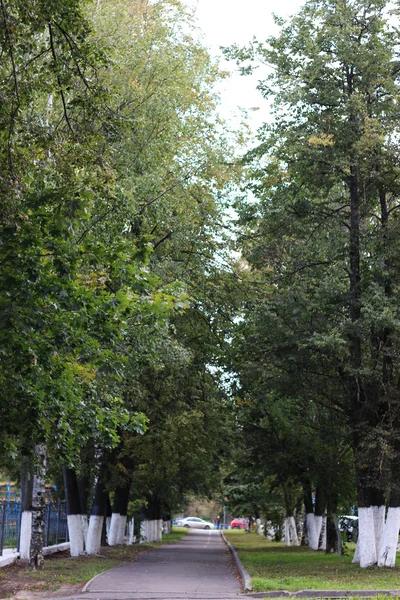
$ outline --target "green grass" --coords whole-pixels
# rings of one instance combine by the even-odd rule
[[[295,591],[308,589],[331,590],[375,590],[400,589],[400,566],[392,569],[374,567],[363,569],[351,563],[354,550],[354,544],[348,544],[347,555],[340,557],[334,554],[327,555],[322,552],[315,552],[304,547],[285,547],[283,543],[270,542],[261,536],[240,531],[226,531],[226,537],[238,552],[240,558],[251,577],[254,591],[286,590]]]

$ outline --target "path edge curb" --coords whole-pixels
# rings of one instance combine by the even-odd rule
[[[251,578],[248,572],[243,565],[240,559],[236,550],[226,538],[222,530],[220,532],[223,539],[225,543],[228,547],[234,559],[235,564],[239,572],[245,592],[249,592],[253,591],[251,584]]]

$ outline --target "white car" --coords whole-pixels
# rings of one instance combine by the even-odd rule
[[[207,530],[215,528],[214,524],[206,521],[200,518],[194,517],[187,517],[182,519],[178,519],[177,526],[188,528],[192,528],[205,529]]]

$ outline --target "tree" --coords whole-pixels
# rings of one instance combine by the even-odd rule
[[[261,261],[270,256],[276,267],[275,246],[290,259],[277,268],[277,279],[302,272],[315,289],[325,293],[326,324],[311,322],[311,347],[316,352],[329,349],[328,361],[340,382],[338,388],[351,435],[355,459],[360,532],[358,556],[362,567],[372,564],[394,565],[394,536],[397,540],[398,524],[392,524],[399,513],[395,480],[398,428],[397,377],[396,366],[398,330],[396,317],[398,270],[393,255],[393,241],[397,235],[398,207],[397,137],[398,129],[398,67],[394,51],[397,41],[396,29],[386,18],[386,2],[341,1],[307,2],[299,14],[286,24],[278,20],[283,29],[278,37],[269,39],[267,45],[255,44],[252,50],[273,67],[272,75],[259,86],[266,97],[273,96],[275,122],[261,131],[261,144],[253,154],[264,158],[255,174],[253,187],[261,201],[261,209],[250,215],[257,235],[267,230],[267,244],[254,244]],[[274,235],[286,235],[287,247],[270,242],[272,214],[278,217]],[[384,543],[380,543],[383,531],[385,500],[389,495],[389,508]],[[250,55],[236,52],[239,59]]]

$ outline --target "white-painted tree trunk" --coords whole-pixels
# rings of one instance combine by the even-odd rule
[[[120,545],[124,544],[126,522],[127,518],[126,515],[122,515],[117,513],[112,513],[110,527],[108,537],[108,544],[111,546]]]
[[[354,555],[352,561],[353,564],[360,564],[360,545],[359,541],[360,539],[359,536],[356,545],[356,547]]]
[[[86,552],[90,555],[97,554],[100,552],[101,544],[102,531],[104,519],[104,516],[95,515],[91,515],[90,517],[87,537],[86,546]]]
[[[293,546],[299,546],[299,540],[298,538],[296,524],[295,519],[292,515],[291,517],[288,517],[289,535]]]
[[[157,521],[157,537],[156,541],[158,542],[162,542],[163,523],[163,521],[164,520],[160,519],[158,520]]]
[[[285,546],[289,546],[291,545],[290,532],[289,517],[286,517],[284,521],[284,542]]]
[[[315,521],[316,517],[315,517],[314,513],[306,513],[306,522],[309,547],[314,550],[318,550],[319,535],[319,531],[317,532],[316,522]]]
[[[261,520],[262,519],[258,518],[256,520],[256,533],[259,535],[263,535],[262,524],[261,525]]]
[[[107,516],[105,517],[106,521],[106,534],[107,540],[108,542],[110,531],[111,521],[111,517],[109,516]]]
[[[377,553],[374,516],[374,507],[360,507],[358,511],[359,536],[357,545],[359,557],[360,567],[364,568],[376,564],[377,560]]]
[[[70,555],[73,557],[77,557],[83,554],[85,549],[85,533],[83,528],[83,524],[82,515],[76,514],[78,515],[68,515],[67,519],[69,536],[70,544]]]
[[[389,507],[381,544],[378,557],[378,567],[394,567],[396,562],[396,555],[400,526],[400,507]]]
[[[384,533],[385,521],[385,517],[386,509],[384,505],[382,506],[372,506],[373,511],[374,523],[375,538],[377,558],[379,557],[380,550],[382,543]]]
[[[322,528],[323,520],[323,516],[321,515],[314,515],[315,532],[316,542],[316,547],[312,548],[317,551],[319,548],[319,541]]]
[[[148,522],[147,520],[143,520],[140,525],[140,543],[146,543],[148,540]]]
[[[163,531],[166,535],[167,534],[171,533],[171,528],[172,528],[171,524],[171,520],[165,520],[167,521],[163,521]]]
[[[134,520],[135,519],[131,518],[128,523],[128,530],[127,541],[127,545],[131,545],[135,543],[136,539],[134,533]]]
[[[20,542],[19,546],[20,558],[23,560],[30,560],[30,553],[32,530],[32,511],[22,511],[21,517],[20,536]]]
[[[88,532],[89,525],[88,516],[85,514],[81,514],[82,530],[82,534],[84,542],[84,547],[86,551],[86,547]]]

